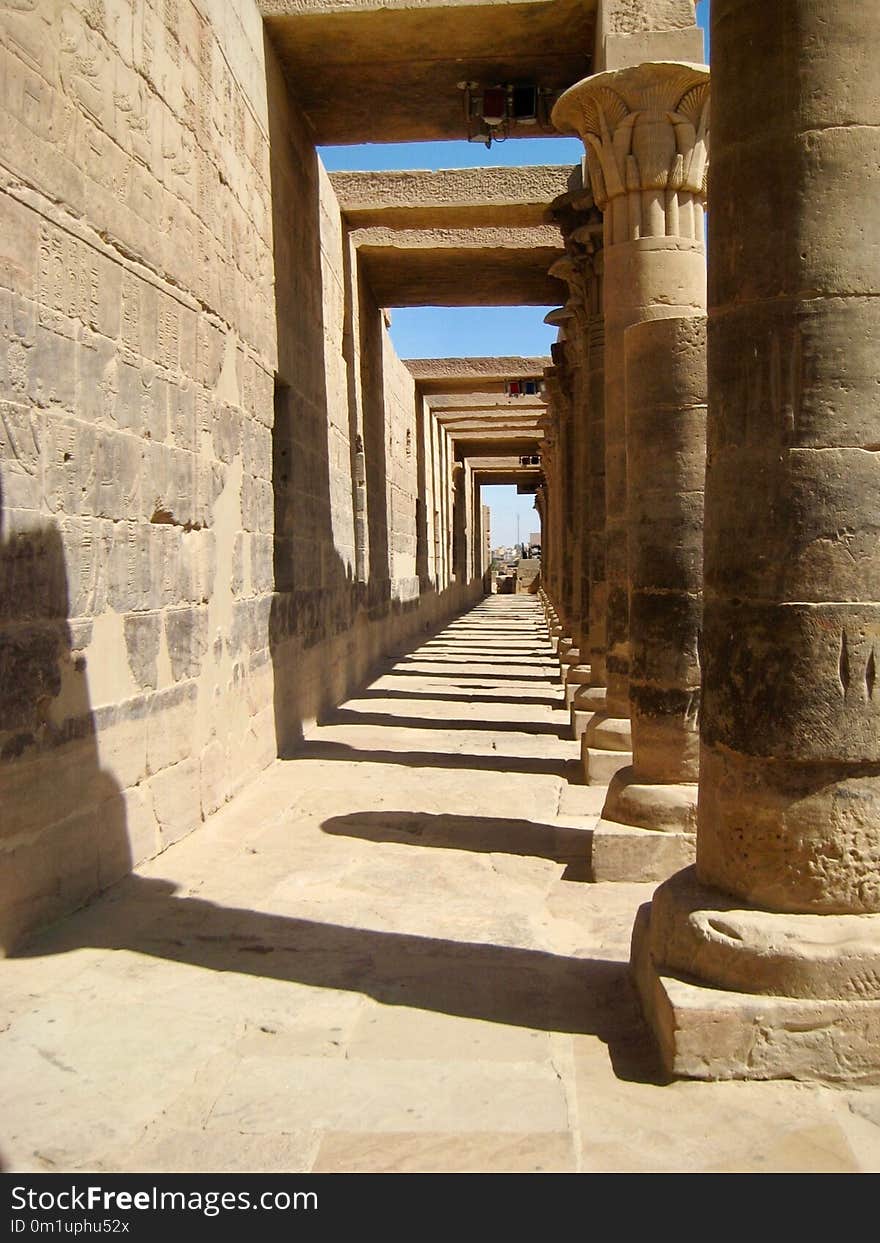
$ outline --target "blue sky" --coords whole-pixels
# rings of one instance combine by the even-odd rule
[[[402,358],[489,355],[545,355],[556,337],[556,330],[542,323],[549,307],[505,307],[449,308],[423,307],[392,309],[391,337]],[[577,138],[512,139],[489,148],[463,141],[399,144],[374,144],[352,147],[321,147],[320,156],[328,170],[435,169],[462,167],[491,167],[530,164],[577,164],[584,149]],[[516,538],[516,519],[519,514],[521,539],[525,540],[538,523],[531,497],[518,497],[514,488],[485,488],[485,501],[492,509],[492,546],[512,544]],[[706,49],[708,54],[708,0],[699,0],[696,19],[706,33]]]

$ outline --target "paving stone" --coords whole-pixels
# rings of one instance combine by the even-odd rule
[[[370,724],[354,753],[339,745],[356,728],[333,720],[312,729],[293,759],[275,762],[199,828],[3,964],[8,1028],[0,1033],[0,1086],[5,1100],[3,1158],[12,1170],[477,1171],[874,1170],[880,1168],[880,1088],[831,1090],[794,1083],[666,1084],[628,979],[629,941],[635,912],[654,891],[650,884],[588,884],[571,865],[588,818],[567,810],[565,776],[517,768],[516,757],[565,760],[575,742],[536,733],[537,752],[519,726],[546,720],[563,696],[559,683],[537,682],[521,697],[500,678],[477,693],[494,703],[465,703],[464,721],[491,727],[460,733],[455,668],[447,680],[386,673],[341,708],[401,719]],[[173,808],[178,783],[198,815],[199,773],[195,758],[169,769],[163,796]],[[495,623],[489,602],[467,619],[490,638]],[[174,757],[189,733],[182,728],[152,751]],[[516,603],[534,636],[542,634],[534,602]],[[411,723],[424,704],[443,707],[428,729]],[[510,740],[509,723],[524,745],[492,751],[485,739]],[[499,766],[487,770],[457,762],[495,755]],[[185,690],[173,687],[169,707],[189,711]],[[423,733],[439,763],[422,764]],[[414,765],[389,762],[402,753],[415,755]]]

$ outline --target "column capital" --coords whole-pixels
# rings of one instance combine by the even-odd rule
[[[568,403],[562,372],[561,360],[550,367],[544,369],[544,379],[545,391],[548,399],[548,411],[539,422],[547,421],[549,432],[551,427],[555,430],[557,420],[560,416],[562,406]]]
[[[598,74],[579,82],[564,92],[553,109],[552,120],[559,130],[574,130],[584,142],[591,185],[596,203],[605,215],[605,246],[646,237],[681,237],[702,242],[709,148],[709,67],[676,62],[648,62]]]
[[[546,463],[553,459],[558,443],[558,433],[559,403],[558,399],[559,387],[558,372],[555,366],[544,368],[544,378],[545,390],[548,401],[544,412],[537,420],[538,427],[542,429],[544,434],[541,445],[541,454]]]
[[[566,302],[567,318],[574,318],[581,332],[586,332],[591,316],[602,313],[601,289],[603,228],[602,213],[596,205],[591,191],[585,187],[559,196],[550,204],[546,217],[558,226],[562,235],[566,254],[550,268],[550,273],[565,282],[569,289],[569,297]],[[548,322],[558,322],[548,318]]]

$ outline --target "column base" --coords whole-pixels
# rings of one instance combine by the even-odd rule
[[[656,1038],[665,1069],[672,1075],[703,1079],[755,1079],[788,1078],[834,1082],[880,1082],[880,916],[784,914],[760,910],[698,883],[694,868],[686,868],[659,887],[652,902],[639,910],[633,934],[631,962],[643,1010]]]
[[[565,684],[570,669],[579,664],[580,660],[580,651],[576,646],[572,646],[562,653],[561,649],[558,655],[561,681]]]
[[[587,745],[603,750],[616,750],[622,752],[631,752],[632,744],[631,721],[627,718],[620,718],[597,712],[594,716],[585,735],[587,739]]]
[[[587,737],[586,732],[581,739],[581,763],[586,784],[591,785],[608,785],[619,770],[632,764],[632,752],[607,750],[586,745]]]
[[[639,782],[633,769],[619,771],[609,790],[603,813],[605,818],[620,825],[663,832],[683,832],[692,835],[696,832],[698,786],[694,783],[667,784]]]
[[[586,782],[591,785],[608,784],[619,770],[632,764],[631,722],[625,718],[618,718],[596,713],[581,738],[581,756]]]
[[[587,664],[570,664],[563,672],[563,680],[565,688],[565,700],[566,706],[570,707],[576,692],[580,687],[588,684],[591,676],[591,667]]]
[[[551,627],[550,632],[550,641],[553,653],[559,658],[565,649],[565,645],[571,642],[570,636],[569,638],[563,629],[558,627]]]
[[[662,881],[694,861],[696,838],[692,833],[655,831],[617,823],[601,818],[592,832],[588,857],[588,862],[592,880],[596,882],[649,882]]]
[[[597,686],[575,687],[570,709],[573,737],[577,740],[581,739],[593,718],[598,713],[604,713],[606,688]]]

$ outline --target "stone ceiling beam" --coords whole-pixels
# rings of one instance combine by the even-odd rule
[[[546,368],[552,364],[548,356],[533,357],[513,356],[487,356],[483,357],[405,360],[405,365],[416,382],[419,392],[425,396],[473,391],[477,385],[482,392],[503,392],[505,383],[511,379],[530,378],[542,379]]]
[[[533,416],[545,410],[547,404],[541,395],[532,395],[517,397],[509,397],[502,392],[474,391],[431,395],[426,398],[426,405],[439,417],[448,413],[453,414],[457,410],[477,411],[482,410],[492,411],[507,410],[513,415]]]
[[[466,433],[485,431],[496,432],[503,431],[516,436],[529,435],[533,437],[542,435],[543,431],[536,423],[520,424],[501,423],[490,420],[476,420],[452,424],[443,424],[447,432],[454,438]]]
[[[568,191],[574,170],[567,166],[526,166],[464,169],[338,172],[329,176],[347,224],[357,228],[382,227],[398,229],[479,228],[528,228],[546,225],[547,204]]]
[[[538,443],[543,437],[543,433],[538,429],[525,429],[519,430],[502,428],[497,430],[493,429],[478,429],[458,431],[452,437],[456,444],[471,442],[477,442],[484,444],[495,442],[507,443],[515,441],[519,442]]]
[[[392,142],[467,138],[461,81],[534,83],[556,94],[591,72],[597,0],[257,0],[291,90],[310,119],[317,144]],[[524,137],[555,133],[548,127],[518,126],[513,135]]]
[[[353,230],[351,235],[364,272],[378,304],[384,307],[423,306],[536,305],[556,305],[566,297],[565,285],[547,270],[564,254],[560,233],[553,225],[527,229],[400,230],[378,229]]]

